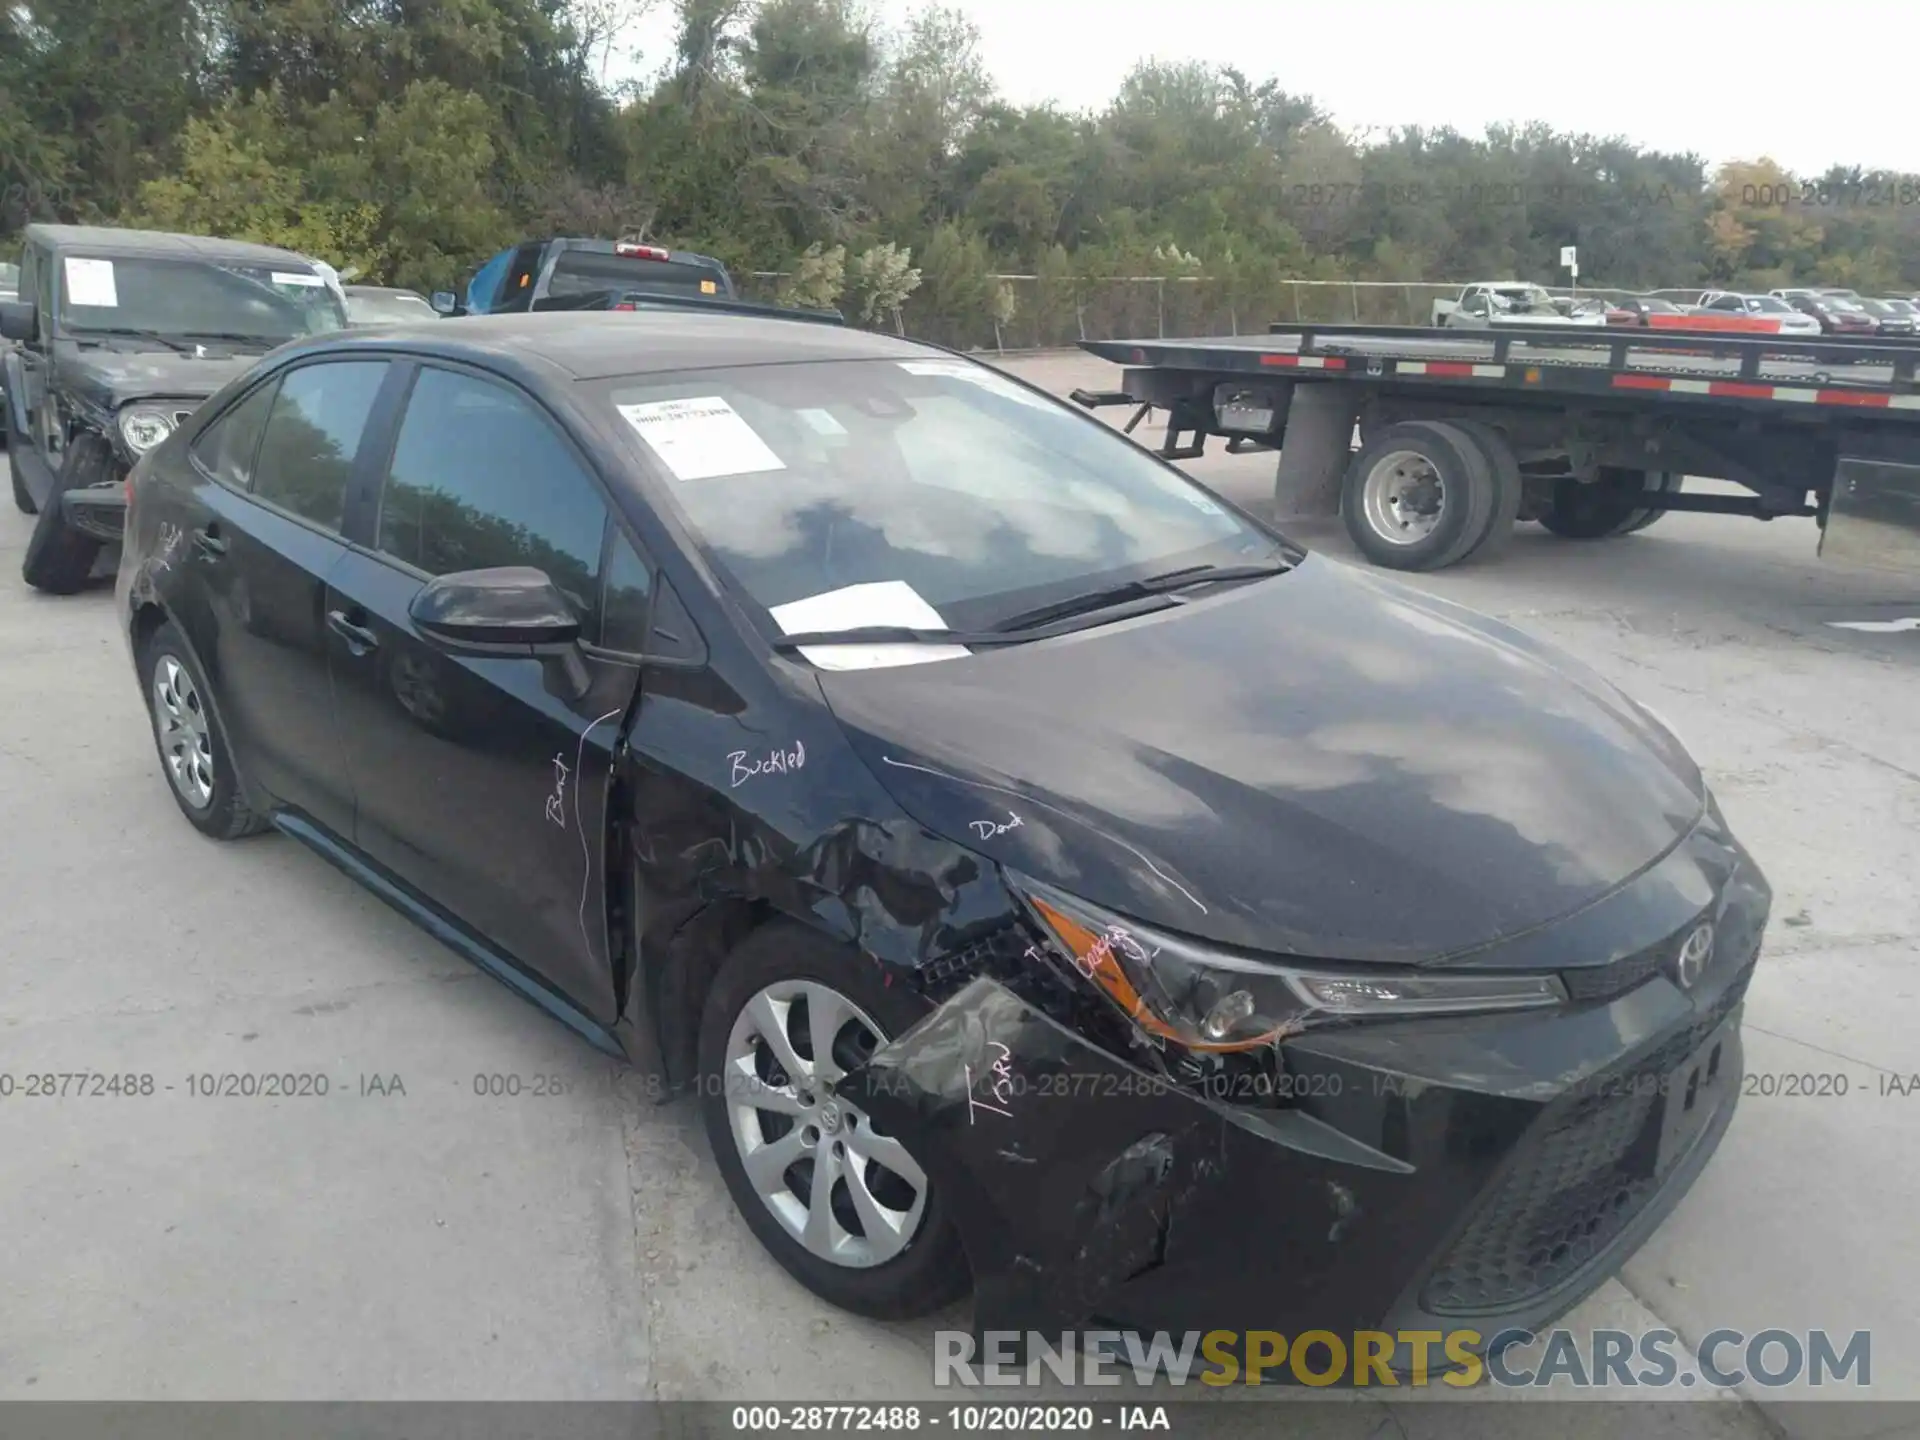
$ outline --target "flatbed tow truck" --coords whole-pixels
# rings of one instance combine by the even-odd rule
[[[1407,571],[1435,570],[1496,551],[1523,519],[1566,539],[1597,540],[1632,534],[1674,511],[1817,519],[1820,556],[1920,574],[1920,343],[1864,336],[1810,339],[1543,326],[1517,332],[1334,324],[1273,326],[1267,335],[1179,340],[1086,341],[1081,347],[1124,368],[1117,390],[1073,392],[1077,404],[1137,406],[1129,433],[1150,407],[1168,412],[1162,456],[1194,459],[1217,437],[1233,452],[1277,450],[1276,513],[1282,518],[1340,513],[1355,544],[1374,564]],[[1685,492],[1685,475],[1731,481],[1747,494]]]

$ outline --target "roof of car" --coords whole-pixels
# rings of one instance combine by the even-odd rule
[[[310,258],[285,249],[229,239],[146,230],[93,226],[34,224],[25,228],[26,243],[61,249],[91,249],[129,256],[173,257],[248,263],[298,264],[310,268],[314,263]]]
[[[850,328],[795,319],[662,309],[618,313],[565,311],[471,317],[380,325],[328,336],[308,344],[317,347],[375,348],[397,342],[409,349],[455,359],[540,360],[580,379],[773,363],[867,359],[931,358],[945,353],[913,342]]]

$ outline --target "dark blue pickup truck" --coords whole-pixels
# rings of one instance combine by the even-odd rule
[[[597,298],[613,293],[671,297],[702,297],[725,301],[739,298],[726,267],[712,257],[639,242],[581,238],[542,238],[503,250],[481,266],[467,285],[464,298],[442,291],[433,296],[435,310],[447,315],[475,315],[592,307]]]

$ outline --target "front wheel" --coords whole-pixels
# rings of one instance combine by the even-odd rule
[[[11,413],[0,415],[0,428],[5,434],[10,479],[14,501],[19,512],[29,517],[37,515],[39,508],[27,487],[19,456],[26,438],[12,429]],[[0,409],[7,409],[11,403],[0,397]]]
[[[883,985],[873,962],[789,921],[755,930],[728,958],[706,999],[700,1035],[700,1101],[714,1155],[741,1215],[773,1257],[809,1290],[843,1309],[874,1319],[906,1319],[930,1314],[959,1300],[970,1287],[965,1258],[941,1197],[915,1156],[834,1087],[920,1016],[903,988]]]

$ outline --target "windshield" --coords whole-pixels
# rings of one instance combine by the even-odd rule
[[[364,325],[440,318],[424,297],[408,294],[375,295],[350,293],[347,297],[347,309],[350,322],[356,325]]]
[[[548,283],[547,293],[554,296],[580,295],[613,289],[668,295],[711,295],[730,299],[734,293],[723,272],[713,267],[569,249],[560,254]]]
[[[1249,563],[1280,555],[1279,544],[1120,436],[981,365],[930,357],[904,362],[877,360],[754,366],[667,378],[639,377],[594,385],[610,413],[664,480],[662,488],[729,581],[766,610],[831,594],[838,628],[899,622],[900,606],[932,607],[948,629],[981,630],[1031,608],[1189,565]],[[860,609],[866,596],[890,601],[888,612]],[[855,585],[885,588],[840,597]]]
[[[309,267],[288,262],[285,266],[215,263],[202,260],[147,257],[88,257],[65,255],[59,268],[58,321],[69,335],[144,331],[172,337],[218,336],[273,346],[290,339],[343,328],[347,321],[335,292]]]

